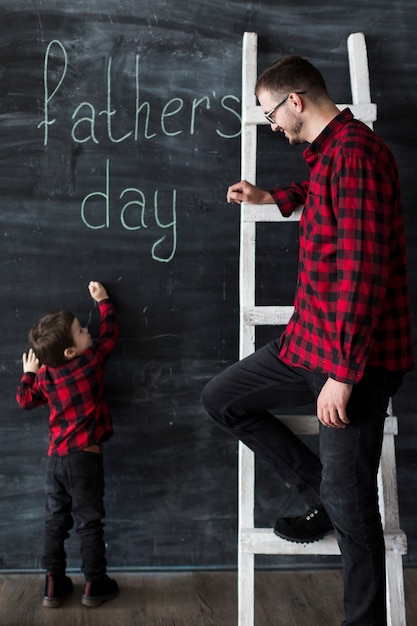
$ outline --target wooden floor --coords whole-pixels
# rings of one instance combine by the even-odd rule
[[[47,609],[42,607],[43,575],[16,574],[0,575],[0,626],[235,626],[237,622],[236,572],[186,572],[158,574],[133,574],[119,573],[111,575],[119,582],[121,590],[119,597],[95,609],[85,608],[80,603],[83,583],[81,575],[72,576],[75,587],[73,594],[59,609]],[[342,619],[342,580],[340,570],[288,571],[256,571],[256,593],[255,626],[340,626]],[[405,582],[407,618],[408,626],[417,626],[417,569],[405,569]]]

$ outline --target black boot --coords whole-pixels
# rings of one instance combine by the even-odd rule
[[[280,537],[293,542],[302,543],[307,543],[316,541],[324,537],[327,532],[334,528],[326,512],[322,506],[317,506],[310,508],[304,516],[281,518],[277,520],[274,529],[274,533]]]
[[[103,579],[91,581],[86,581],[81,602],[84,606],[91,607],[96,607],[116,597],[119,592],[119,588],[117,582],[106,575]]]
[[[73,591],[73,585],[71,579],[64,575],[53,575],[48,572],[45,579],[45,588],[43,600],[43,606],[47,608],[58,608],[63,602],[66,596],[67,596]]]

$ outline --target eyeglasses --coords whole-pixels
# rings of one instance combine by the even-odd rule
[[[279,107],[285,103],[291,94],[292,93],[300,94],[304,94],[307,92],[303,91],[294,91],[296,92],[291,92],[286,96],[276,105],[268,112],[264,114],[265,118],[267,119],[269,123],[274,124],[275,124],[275,121],[273,117],[272,117],[275,112]]]

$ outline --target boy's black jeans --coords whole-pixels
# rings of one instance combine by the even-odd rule
[[[278,419],[270,411],[285,414],[288,410],[315,402],[328,376],[288,366],[278,359],[278,344],[274,341],[226,369],[207,384],[202,393],[202,403],[208,413],[217,424],[272,464],[283,479],[296,487],[310,505],[315,505],[321,500],[334,525],[342,556],[344,579],[345,626],[386,626],[385,579],[385,549],[377,495],[377,473],[381,450],[384,424],[389,398],[394,395],[401,383],[402,375],[377,368],[367,368],[362,380],[354,386],[347,408],[350,424],[344,429],[331,428],[320,425],[320,459]],[[286,512],[277,511],[277,516],[282,517]]]
[[[48,457],[46,477],[46,511],[43,565],[51,575],[64,575],[66,567],[66,554],[63,542],[69,537],[69,532],[74,525],[81,541],[82,570],[87,581],[92,581],[102,579],[106,572],[105,544],[103,538],[103,520],[105,513],[103,502],[104,489],[103,454],[81,451],[62,457],[56,456]]]

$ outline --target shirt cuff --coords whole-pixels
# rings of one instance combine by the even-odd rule
[[[339,358],[333,358],[333,360],[329,374],[329,377],[339,382],[350,384],[357,384],[361,379],[363,375],[363,367],[359,364],[357,362],[340,359],[340,355]]]

